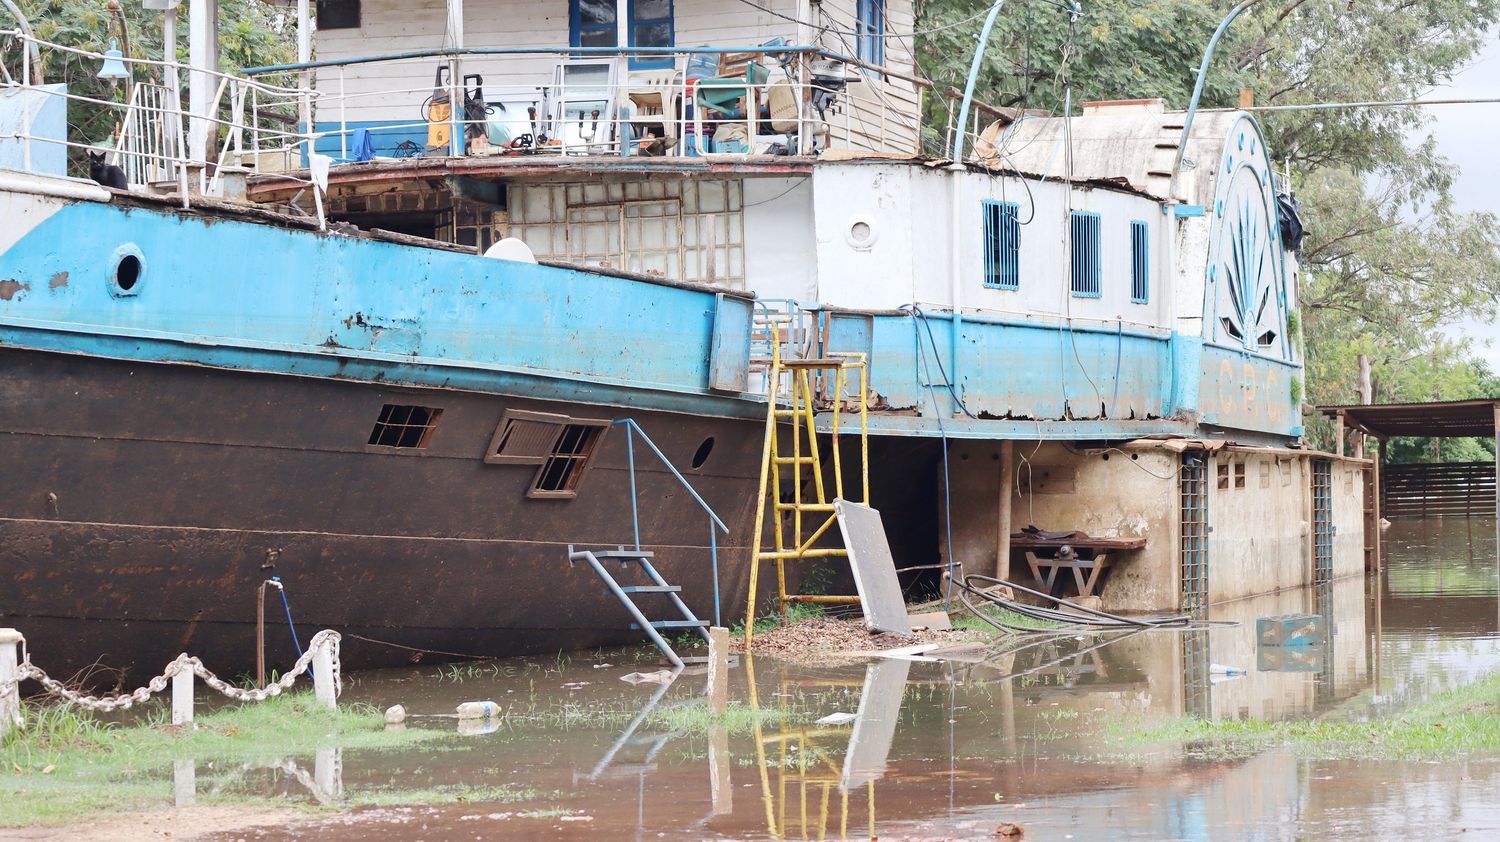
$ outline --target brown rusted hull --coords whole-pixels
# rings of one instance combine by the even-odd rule
[[[0,623],[27,633],[37,665],[61,676],[96,663],[140,678],[184,651],[201,656],[210,668],[231,676],[254,668],[255,588],[270,575],[282,578],[303,641],[320,627],[345,633],[344,666],[352,669],[472,655],[495,656],[577,649],[642,639],[588,567],[568,565],[566,546],[609,547],[632,542],[628,464],[623,430],[609,431],[574,500],[528,499],[534,467],[484,464],[483,455],[506,408],[600,419],[635,417],[731,528],[718,547],[723,618],[730,623],[743,611],[761,436],[757,422],[437,390],[110,360],[6,348],[0,356]],[[673,477],[638,446],[636,452],[642,541],[701,618],[714,616],[707,519]],[[366,444],[383,403],[442,407],[442,421],[425,451],[373,452]],[[294,656],[280,602],[272,595],[267,607],[270,664],[288,665]],[[715,441],[701,469],[687,467],[708,437]]]

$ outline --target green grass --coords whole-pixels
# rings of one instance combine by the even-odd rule
[[[1213,722],[1195,719],[1177,720],[1138,732],[1114,727],[1115,739],[1127,747],[1145,747],[1173,743],[1186,744],[1197,752],[1219,756],[1245,756],[1272,747],[1289,747],[1303,756],[1315,759],[1431,760],[1478,755],[1500,756],[1500,674],[1471,685],[1448,692],[1392,718],[1366,722],[1312,720],[1267,722],[1254,720]]]
[[[335,746],[346,749],[393,749],[449,737],[443,732],[419,729],[385,730],[381,713],[369,705],[346,705],[333,712],[318,705],[310,692],[282,695],[259,704],[238,705],[196,717],[195,727],[171,727],[167,708],[156,704],[135,724],[122,725],[100,719],[76,707],[26,705],[26,728],[13,731],[0,743],[0,826],[47,824],[76,820],[98,813],[148,809],[171,804],[173,788],[170,770],[173,760],[190,759],[219,766],[272,763],[290,757],[308,757],[321,747]],[[245,796],[225,795],[226,802],[244,802]]]
[[[785,625],[807,620],[823,618],[828,615],[823,607],[815,603],[791,603],[784,618],[779,612],[756,618],[754,628],[754,634],[763,634]],[[744,638],[744,621],[739,621],[731,629],[731,636]]]
[[[811,718],[806,712],[791,708],[785,709],[769,707],[755,708],[739,702],[731,702],[723,715],[714,715],[706,700],[698,699],[687,703],[659,708],[648,717],[646,723],[649,727],[681,736],[706,736],[715,726],[724,726],[731,735],[751,733],[756,725],[791,724]]]
[[[1052,621],[1035,619],[997,606],[982,606],[984,613],[999,622],[1013,626],[1041,631],[1045,631],[1066,628],[1063,624]],[[997,632],[995,627],[985,622],[965,608],[961,608],[952,615],[953,629],[965,631]]]

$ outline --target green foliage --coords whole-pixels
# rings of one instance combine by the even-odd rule
[[[1289,384],[1290,398],[1290,402],[1295,408],[1300,406],[1303,396],[1303,387],[1302,380],[1297,377],[1292,377]]]
[[[219,0],[220,46],[220,69],[230,73],[244,67],[291,62],[295,59],[295,18],[258,0]],[[106,0],[19,0],[18,5],[31,23],[37,37],[43,41],[100,53],[119,37],[119,22],[111,20]],[[124,84],[98,79],[99,60],[43,47],[42,56],[44,80],[49,83],[67,83],[69,94],[123,104],[127,100]],[[69,142],[111,146],[124,110],[72,100],[68,105]],[[163,60],[162,12],[145,10],[138,2],[123,3],[130,58]],[[187,62],[188,2],[177,8],[178,61]],[[0,61],[18,77],[21,66],[19,44],[0,42]],[[162,82],[161,69],[136,66],[133,71],[135,82]],[[83,151],[74,149],[69,156],[80,175],[88,175]],[[186,76],[182,76],[181,89],[186,103]]]

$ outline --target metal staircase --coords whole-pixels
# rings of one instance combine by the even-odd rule
[[[570,563],[587,562],[613,595],[635,620],[631,625],[631,629],[642,629],[676,669],[684,668],[684,663],[657,630],[695,628],[707,643],[709,636],[707,630],[709,623],[698,619],[678,595],[682,587],[669,584],[656,570],[650,562],[653,552],[622,547],[612,551],[575,550],[571,544],[568,549]],[[635,601],[634,596],[639,594],[665,595],[682,618],[651,621]],[[604,564],[608,561],[618,562],[622,571],[635,565],[652,584],[622,585]]]

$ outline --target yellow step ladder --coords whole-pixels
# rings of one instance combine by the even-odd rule
[[[787,593],[786,562],[848,555],[846,548],[814,547],[837,521],[833,499],[846,499],[840,439],[841,420],[850,410],[859,412],[859,451],[860,499],[851,501],[869,505],[868,434],[868,367],[865,353],[830,353],[814,358],[783,358],[780,326],[770,325],[772,355],[767,376],[768,406],[755,529],[755,548],[750,573],[745,639],[747,647],[752,642],[761,562],[776,561],[779,611],[785,616],[791,602],[845,604],[860,602],[859,596]],[[815,387],[832,385],[826,403],[832,448],[833,500],[827,495],[823,460],[814,420],[819,397]],[[768,509],[773,513],[774,551],[764,548],[764,523]],[[811,472],[815,499],[803,499],[803,467]],[[785,468],[790,468],[792,500],[782,499],[782,477]],[[857,397],[847,393],[855,378],[858,382]]]

